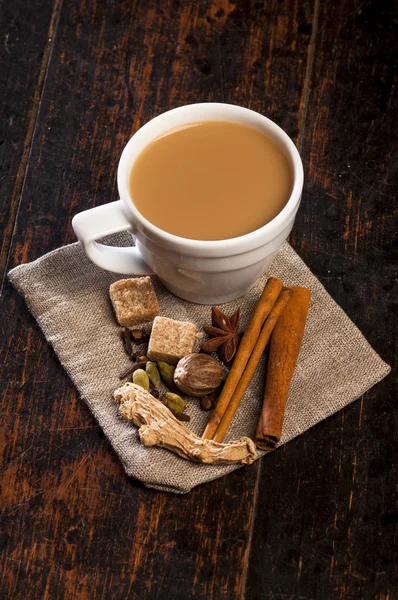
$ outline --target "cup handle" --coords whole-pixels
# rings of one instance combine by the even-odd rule
[[[89,209],[75,215],[72,221],[72,226],[88,257],[93,263],[106,270],[122,274],[148,275],[153,272],[144,260],[136,247],[116,247],[100,244],[96,240],[107,235],[113,234],[118,232],[132,230],[132,226],[127,217],[121,199],[107,204]]]

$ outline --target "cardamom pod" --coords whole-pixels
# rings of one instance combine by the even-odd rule
[[[175,388],[174,379],[173,381],[175,367],[165,362],[158,362],[157,365],[160,372],[161,377],[166,386],[170,389],[174,389]]]
[[[147,373],[142,369],[137,369],[133,374],[133,378],[132,376],[133,383],[143,388],[147,391],[149,391],[150,385],[149,379]]]
[[[169,408],[174,411],[182,412],[189,406],[181,397],[174,393],[168,392],[162,396],[162,402]]]
[[[145,366],[146,372],[151,383],[155,388],[159,386],[161,382],[161,380],[159,372],[155,362],[149,361],[148,361]]]

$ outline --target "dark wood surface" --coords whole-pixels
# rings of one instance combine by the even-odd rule
[[[302,204],[290,242],[385,360],[393,365],[397,355],[396,341],[397,113],[397,12],[395,2],[347,1],[187,1],[141,2],[101,0],[15,2],[1,2],[3,50],[1,58],[2,163],[1,230],[3,271],[74,240],[70,219],[79,210],[116,199],[116,162],[125,143],[139,126],[160,112],[185,103],[214,100],[242,104],[272,117],[294,138],[301,151],[307,176]],[[2,462],[0,596],[5,598],[142,599],[364,599],[393,600],[397,595],[397,447],[396,372],[356,402],[256,464],[202,487],[183,497],[151,491],[127,477],[99,427],[78,395],[21,299],[4,278],[1,305]]]
[[[39,105],[42,94],[45,74],[53,43],[53,34],[58,13],[57,3],[52,0],[45,0],[36,3],[12,2],[0,2],[0,19],[2,34],[2,43],[0,59],[1,72],[0,77],[1,108],[0,135],[0,166],[2,199],[0,205],[0,237],[1,241],[0,262],[0,277],[3,277],[25,176],[31,143],[36,124]]]

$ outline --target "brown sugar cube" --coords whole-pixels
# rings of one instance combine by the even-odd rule
[[[181,321],[177,321],[164,317],[156,317],[153,323],[147,355],[150,360],[157,361],[162,361],[171,364],[176,364],[182,358],[188,354],[192,353],[194,344],[196,337],[196,327],[193,323]]]
[[[159,313],[159,304],[149,276],[131,279],[123,279],[111,284],[109,289],[110,297],[113,306],[117,321],[121,326],[130,327],[140,323],[153,320]]]

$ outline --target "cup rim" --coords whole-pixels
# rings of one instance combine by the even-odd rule
[[[133,214],[134,221],[141,222],[145,229],[145,236],[149,233],[158,241],[162,242],[169,247],[172,246],[187,253],[199,254],[203,256],[219,257],[238,254],[252,250],[272,241],[283,229],[287,221],[295,212],[300,201],[304,180],[304,173],[301,157],[293,141],[283,129],[269,118],[253,110],[237,105],[223,103],[205,102],[185,105],[175,108],[160,114],[149,121],[136,131],[123,149],[119,162],[117,174],[117,182],[120,197],[129,211]],[[128,185],[128,176],[126,170],[130,172],[133,165],[129,156],[131,147],[161,121],[168,119],[178,113],[193,113],[198,109],[207,111],[210,117],[213,110],[221,108],[229,113],[230,119],[224,119],[234,121],[233,116],[239,113],[261,122],[267,126],[288,150],[293,168],[293,186],[288,200],[284,207],[271,221],[259,228],[241,236],[219,240],[200,240],[181,237],[163,230],[152,223],[142,215],[133,202]],[[170,129],[174,129],[177,125],[170,124]],[[194,113],[191,121],[195,122]],[[216,116],[213,120],[221,120]]]

